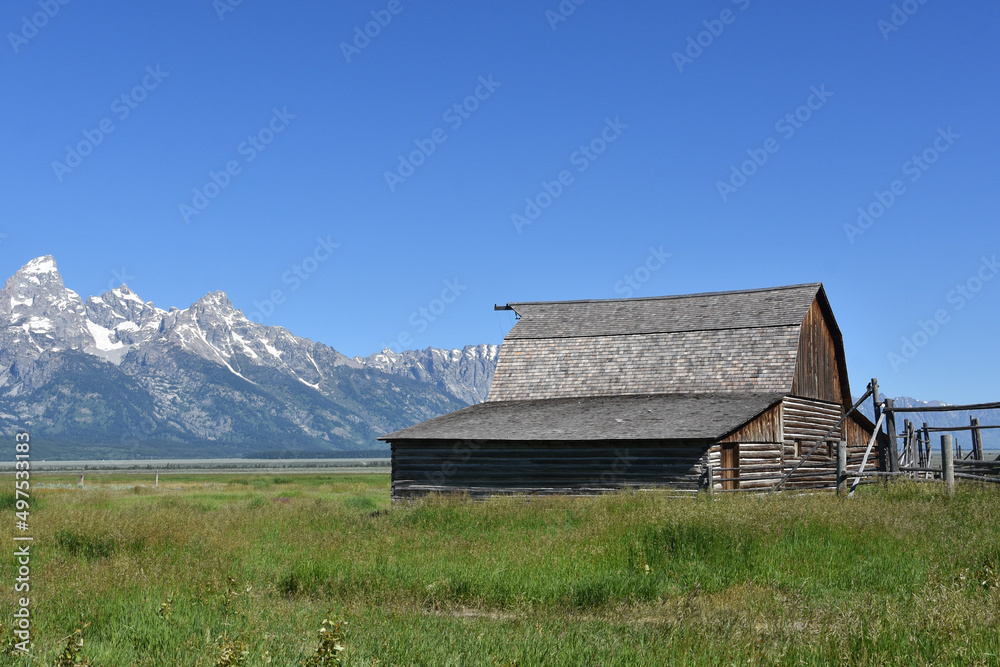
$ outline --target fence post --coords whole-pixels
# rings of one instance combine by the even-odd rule
[[[930,433],[928,423],[924,421],[922,428],[923,436],[923,440],[926,450],[926,457],[927,467],[931,467],[931,463],[932,457],[931,458],[932,445],[930,437]]]
[[[908,462],[910,466],[924,467],[923,454],[923,450],[917,443],[913,422],[907,419],[904,428],[906,434],[905,438]],[[913,478],[916,478],[916,473]]]
[[[918,467],[928,467],[924,465],[924,454],[923,449],[918,440],[915,432],[914,425],[910,420],[906,420],[906,425],[905,427],[911,465],[915,462]]]
[[[905,464],[911,466],[915,465],[914,452],[909,436],[910,435],[909,428],[910,423],[909,420],[904,418],[902,441],[902,447],[903,453],[900,462],[901,467]]]
[[[877,425],[882,412],[879,400],[879,391],[877,378],[872,378],[870,386],[873,392],[872,396],[873,404],[874,423]],[[888,465],[887,448],[880,442],[876,441],[878,448],[878,470],[884,472],[888,471]]]
[[[714,496],[714,480],[713,469],[711,463],[707,467],[707,478],[708,492],[710,498]]]
[[[942,470],[947,492],[949,496],[953,496],[955,483],[954,470],[953,436],[949,434],[942,434],[941,439]]]
[[[970,425],[972,428],[973,458],[976,460],[984,460],[984,456],[981,431],[979,427],[980,425],[979,419],[970,416]]]
[[[837,491],[837,495],[843,495],[846,488],[847,474],[847,443],[844,439],[838,442],[837,457],[837,482],[836,487]]]
[[[892,398],[885,398],[886,429],[888,437],[889,447],[888,467],[890,472],[899,472],[899,458],[897,438],[895,418],[895,414],[893,410],[894,403]]]

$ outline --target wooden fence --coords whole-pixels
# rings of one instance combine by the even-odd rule
[[[958,405],[915,407],[896,407],[891,399],[885,399],[885,410],[890,452],[890,465],[887,475],[929,480],[944,480],[949,489],[954,488],[955,478],[1000,484],[1000,456],[989,460],[983,448],[982,434],[983,430],[1000,428],[1000,425],[984,425],[972,414],[968,426],[931,427],[925,421],[919,429],[914,422],[904,418],[902,432],[896,433],[897,414],[936,412],[967,412],[1000,408],[1000,403],[983,403],[971,405]],[[970,432],[972,444],[968,452],[963,453],[961,446],[956,447],[952,433]],[[940,467],[933,465],[932,433],[940,433]]]
[[[868,461],[854,467],[846,466],[846,442],[840,441],[838,448],[838,459],[836,468],[822,464],[801,468],[797,473],[809,475],[813,478],[826,477],[831,481],[818,480],[811,484],[795,484],[794,491],[836,489],[838,493],[853,493],[858,486],[873,483],[881,479],[900,478],[922,481],[944,481],[949,490],[953,490],[956,480],[970,480],[991,483],[1000,483],[1000,456],[995,460],[955,458],[953,438],[950,434],[941,435],[940,468],[925,464],[899,466],[898,470],[880,471]],[[741,491],[773,491],[781,481],[790,478],[782,472],[782,466],[772,466],[773,474],[765,476],[754,475],[753,482],[774,481],[774,486],[741,487],[739,475],[741,468],[714,468],[709,465],[706,488],[711,493],[725,493]],[[715,482],[722,480],[723,489],[714,489]]]
[[[1000,402],[969,405],[918,407],[896,407],[891,398],[878,403],[878,381],[873,379],[864,395],[827,434],[815,441],[812,446],[794,466],[774,465],[765,470],[760,466],[755,467],[754,489],[740,489],[740,467],[707,469],[707,489],[712,493],[721,492],[713,487],[721,479],[723,493],[744,490],[777,491],[791,481],[796,490],[837,488],[838,493],[853,493],[857,486],[891,478],[905,478],[922,481],[943,481],[951,493],[957,480],[969,480],[1000,484],[1000,456],[989,460],[983,447],[982,432],[988,429],[998,429],[1000,425],[984,425],[973,415],[968,426],[932,427],[925,422],[918,428],[910,419],[904,419],[902,430],[897,432],[897,415],[909,413],[974,411],[1000,408]],[[830,462],[810,461],[811,454],[828,441],[828,436],[870,396],[873,402],[877,423],[862,462],[848,466],[847,442],[838,442],[836,468]],[[972,445],[967,453],[956,447],[952,433],[970,431]],[[939,455],[935,461],[932,434],[941,433]],[[884,442],[875,450],[884,422],[886,428]]]

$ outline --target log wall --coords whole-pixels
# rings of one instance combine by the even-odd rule
[[[783,447],[785,472],[791,470],[813,446],[844,414],[844,407],[838,404],[808,398],[788,396],[782,401],[784,433]],[[854,419],[850,418],[827,437],[827,443],[820,446],[784,485],[788,488],[806,488],[836,486],[836,444],[846,435],[848,446],[847,471],[856,471],[862,460],[870,433],[865,431]],[[868,469],[874,469],[875,459],[874,454],[869,459]]]
[[[774,485],[777,477],[783,472],[782,445],[776,442],[750,443],[742,442],[739,446],[740,452],[739,459],[738,488],[742,490],[766,489]],[[708,462],[713,468],[714,490],[723,490],[722,451],[722,444],[714,444],[708,451]]]
[[[713,467],[714,490],[723,491],[722,442],[739,442],[739,490],[767,490],[796,465],[818,439],[840,419],[844,408],[838,404],[807,398],[789,396],[758,419],[718,442],[646,440],[638,441],[552,442],[468,441],[392,441],[392,496],[393,500],[433,493],[461,493],[476,497],[504,494],[558,494],[585,495],[639,487],[666,487],[691,494],[707,486],[707,466]],[[836,485],[836,444],[844,435],[848,443],[848,472],[857,472],[872,432],[854,418],[848,418],[785,484],[789,489],[828,488]],[[868,470],[876,467],[876,448],[869,459]]]
[[[709,441],[597,441],[593,442],[425,441],[392,441],[392,499],[398,499],[433,493],[461,493],[479,497],[501,494],[560,494],[585,495],[638,487],[665,487],[694,493],[706,484]]]

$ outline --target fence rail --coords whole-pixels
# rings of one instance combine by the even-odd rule
[[[968,460],[956,460],[944,453],[952,452],[953,446],[951,435],[942,435],[941,440],[942,468],[925,465],[905,465],[889,471],[864,468],[864,463],[848,467],[840,454],[836,463],[819,462],[809,467],[794,469],[800,473],[798,480],[786,472],[791,466],[779,464],[747,467],[707,467],[707,488],[712,493],[753,492],[766,493],[774,490],[775,486],[766,483],[775,482],[788,485],[799,491],[837,489],[838,493],[846,490],[848,478],[855,478],[850,487],[851,494],[859,486],[895,478],[921,482],[945,482],[951,491],[957,479],[1000,484],[1000,461]],[[817,476],[827,475],[836,472],[835,481],[816,481]],[[765,471],[776,473],[767,475],[757,474]],[[715,484],[722,484],[722,489],[715,488]]]
[[[970,414],[968,426],[934,427],[925,422],[920,427],[909,419],[905,420],[902,432],[897,433],[896,415],[929,412],[963,412],[1000,408],[1000,402],[942,406],[896,407],[892,399],[879,400],[878,380],[873,378],[864,395],[840,417],[839,421],[819,438],[810,437],[805,453],[794,461],[786,463],[783,453],[780,463],[760,463],[731,467],[708,467],[701,488],[723,493],[738,491],[775,492],[787,485],[798,490],[836,488],[838,493],[853,492],[860,485],[901,478],[924,482],[943,481],[952,494],[956,479],[1000,483],[1000,456],[988,461],[984,452],[982,432],[991,429],[1000,429],[1000,425],[980,424],[979,419]],[[838,441],[836,460],[809,460],[812,455],[831,440],[831,436],[870,396],[872,400],[875,417],[874,429],[860,464],[855,459],[848,464],[847,441]],[[957,447],[951,432],[971,432],[972,450],[963,455],[961,445]],[[930,433],[942,433],[939,459],[935,461]]]

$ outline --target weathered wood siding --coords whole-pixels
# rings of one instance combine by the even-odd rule
[[[782,435],[783,431],[782,418],[782,404],[778,403],[747,424],[722,439],[710,448],[708,461],[718,473],[713,473],[714,490],[724,490],[733,487],[726,484],[724,478],[731,474],[724,470],[722,451],[724,443],[739,443],[738,470],[738,489],[745,490],[766,489],[776,483],[776,477],[782,473],[783,455]]]
[[[432,493],[463,493],[478,497],[500,494],[592,494],[637,487],[666,487],[694,493],[705,485],[709,443],[696,441],[510,442],[506,441],[456,442],[397,441],[392,443],[392,499],[398,499]]]
[[[784,439],[783,444],[785,472],[791,470],[813,446],[844,414],[843,407],[839,404],[801,397],[789,397],[783,400]],[[836,444],[841,438],[843,430],[842,425],[828,436],[825,444],[821,445],[784,485],[788,488],[805,488],[834,485],[836,477]]]
[[[540,339],[505,338],[487,401],[500,401],[666,393],[783,393],[787,390],[795,368],[799,331],[797,325],[754,329],[746,329]]]
[[[842,386],[846,386],[846,375],[841,379],[841,371],[838,361],[837,346],[818,300],[814,301],[803,321],[800,332],[795,372],[791,391],[793,395],[817,399],[823,401],[839,403],[843,400]]]
[[[741,442],[739,446],[739,490],[768,489],[777,482],[777,477],[782,474],[782,444],[778,442]],[[720,491],[724,489],[722,455],[722,443],[717,443],[710,448],[708,454],[708,462],[713,468],[714,489]]]
[[[849,450],[848,468],[856,470],[862,460],[868,444],[872,437],[872,428],[867,425],[863,425],[856,415],[852,415],[845,423],[845,429]],[[873,446],[867,465],[865,470],[873,470],[879,468],[881,451],[878,441]],[[879,440],[884,441],[884,436]]]
[[[747,424],[720,440],[720,442],[759,443],[765,442],[772,443],[780,443],[782,439],[781,410],[781,404],[778,403]]]
[[[864,428],[856,419],[850,418],[845,422],[845,427],[846,439],[850,448],[859,448],[863,454],[872,434],[871,430]],[[873,452],[877,451],[877,443],[873,448]]]
[[[841,405],[802,397],[786,397],[783,402],[784,446],[784,465],[786,471],[790,470],[844,414],[844,409]],[[786,483],[787,488],[806,488],[834,486],[836,478],[836,450],[838,442],[845,437],[848,444],[848,471],[858,471],[871,432],[865,430],[853,417],[849,419],[836,429]],[[874,453],[869,460],[868,469],[872,469],[876,462]]]
[[[639,440],[631,441],[570,442],[446,441],[396,441],[392,443],[392,499],[399,499],[433,493],[461,493],[476,497],[503,494],[593,494],[634,487],[665,487],[692,493],[707,485],[707,465],[713,466],[714,490],[723,491],[722,450],[725,442]],[[723,440],[739,443],[738,489],[744,491],[765,490],[772,487],[844,413],[841,405],[802,397],[789,397]],[[828,437],[829,444],[821,445],[809,460],[786,482],[787,489],[830,488],[836,484],[836,444],[844,433],[848,442],[848,472],[857,472],[871,433],[858,419],[850,418]],[[872,469],[877,463],[874,451],[868,465]]]

